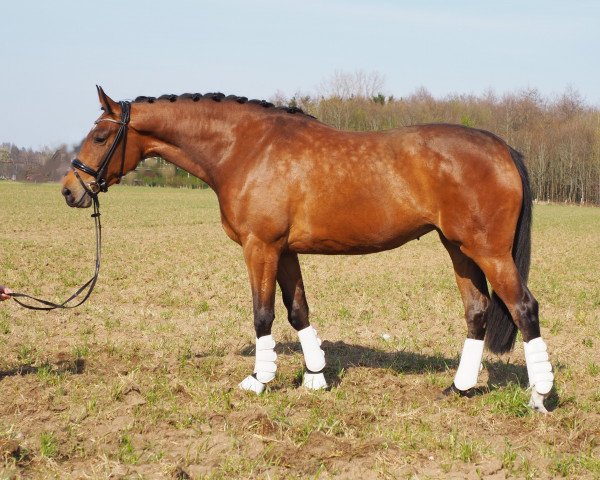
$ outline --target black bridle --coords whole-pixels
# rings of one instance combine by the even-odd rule
[[[71,165],[74,173],[85,190],[92,198],[100,192],[106,192],[108,189],[108,180],[105,176],[108,166],[117,148],[122,140],[122,150],[120,170],[116,181],[119,182],[123,175],[125,158],[127,135],[127,131],[130,118],[130,102],[124,101],[119,102],[121,109],[121,118],[119,121],[107,118],[97,119],[96,124],[102,121],[107,121],[119,124],[119,129],[110,148],[106,154],[97,170],[85,164],[80,159],[76,158],[71,161]],[[77,171],[79,170],[93,177],[94,181],[86,184],[81,178]]]
[[[9,295],[20,305],[28,309],[48,311],[58,309],[74,308],[84,303],[90,296],[97,282],[101,263],[101,227],[98,194],[108,190],[108,180],[105,176],[108,166],[118,146],[122,142],[122,150],[120,170],[117,179],[117,183],[123,177],[128,126],[130,118],[130,102],[120,101],[121,111],[121,119],[118,121],[106,118],[97,120],[96,124],[102,121],[109,121],[119,124],[119,129],[110,148],[106,154],[97,170],[85,164],[76,158],[71,161],[73,172],[85,191],[80,199],[80,203],[86,194],[92,198],[94,213],[90,216],[94,219],[96,235],[96,258],[94,275],[64,302],[58,304],[53,302],[37,298],[27,294],[14,292]],[[93,182],[85,183],[77,171],[80,170],[94,178]],[[41,306],[26,304],[18,298],[26,298],[38,302]],[[87,291],[82,299],[73,305],[68,304],[81,295],[87,288]]]

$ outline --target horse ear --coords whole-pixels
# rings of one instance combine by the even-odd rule
[[[105,112],[112,115],[118,106],[118,104],[109,97],[106,94],[100,86],[96,85],[97,90],[100,103],[102,108]]]

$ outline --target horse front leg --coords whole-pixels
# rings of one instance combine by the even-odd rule
[[[253,374],[245,378],[239,385],[240,389],[252,391],[259,395],[264,391],[266,383],[274,379],[277,367],[276,362],[277,356],[274,350],[275,342],[271,334],[271,329],[274,318],[275,284],[278,264],[281,248],[276,245],[266,243],[251,235],[243,244],[244,256],[248,270],[252,292],[254,324],[256,335],[256,354]]]
[[[315,329],[309,324],[309,309],[306,299],[299,261],[296,253],[284,252],[280,257],[277,277],[282,293],[283,301],[288,313],[288,321],[297,332],[302,347],[306,368],[303,380],[304,387],[313,390],[326,389],[327,385],[323,372],[325,365],[325,354],[321,347],[321,341]]]

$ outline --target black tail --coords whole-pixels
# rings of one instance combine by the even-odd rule
[[[527,284],[530,265],[531,243],[532,207],[532,197],[528,174],[521,154],[515,150],[509,147],[512,158],[519,172],[521,178],[523,191],[523,202],[516,229],[512,252],[515,263],[525,285]],[[492,352],[498,354],[509,352],[514,346],[517,332],[517,328],[512,319],[504,303],[496,294],[492,292],[491,303],[487,311],[486,346]]]

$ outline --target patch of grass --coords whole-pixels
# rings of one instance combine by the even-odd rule
[[[85,406],[86,414],[89,415],[93,415],[98,413],[99,409],[98,402],[97,398],[93,397],[88,400],[87,401]]]
[[[466,463],[472,463],[475,459],[477,451],[476,443],[472,441],[464,439],[458,446],[457,453],[457,457],[462,461]]]
[[[321,432],[326,435],[333,436],[351,436],[351,428],[346,424],[345,420],[339,417],[336,413],[331,411],[324,411],[320,406],[311,410],[308,419],[302,424],[298,426],[295,438],[295,443],[300,446],[304,444],[312,433],[317,432]]]
[[[83,359],[89,356],[90,352],[90,347],[86,344],[82,344],[84,345],[76,345],[73,349],[73,356],[77,359]]]
[[[53,458],[57,456],[59,451],[59,447],[58,442],[56,438],[53,433],[49,432],[42,432],[40,435],[40,454],[44,457],[49,458]]]
[[[517,458],[517,453],[511,443],[505,440],[505,448],[502,457],[502,467],[510,472],[511,472],[515,469],[515,465]]]
[[[550,470],[554,473],[566,478],[570,478],[574,472],[575,468],[575,459],[571,456],[566,456],[568,457],[563,457],[556,460],[551,463]]]
[[[532,410],[528,407],[529,397],[529,392],[517,384],[510,382],[505,386],[496,388],[492,390],[486,395],[482,396],[483,404],[490,406],[493,413],[505,415],[511,417],[526,417],[532,415]]]
[[[171,410],[175,397],[171,388],[170,387],[166,378],[161,375],[154,379],[152,384],[145,394],[145,398],[150,407],[159,407],[163,409]]]
[[[21,345],[18,349],[17,355],[18,361],[22,364],[27,365],[32,365],[35,361],[35,350],[32,346],[28,345]]]
[[[9,334],[11,330],[10,331],[10,326],[7,312],[4,310],[0,310],[0,334],[5,335]]]
[[[51,385],[56,385],[60,382],[61,378],[61,374],[54,371],[53,367],[49,364],[45,363],[36,369],[36,374],[39,379],[46,384]]]
[[[340,318],[341,319],[346,321],[351,319],[352,315],[350,311],[347,307],[343,306],[338,310],[338,314]]]
[[[570,454],[560,455],[552,461],[549,468],[552,473],[567,478],[573,478],[585,471],[591,473],[596,479],[600,473],[600,459],[596,456],[592,455],[588,452],[582,452],[576,455]]]
[[[119,382],[114,384],[111,388],[110,397],[114,400],[119,402],[123,400],[124,396],[124,394],[125,386],[123,382]]]
[[[178,362],[180,367],[184,367],[193,356],[192,351],[192,347],[191,342],[186,342],[183,347],[182,346],[178,355]]]
[[[194,311],[195,315],[199,315],[208,311],[209,309],[209,305],[207,301],[203,301],[201,302],[195,306]]]
[[[480,448],[476,442],[459,434],[457,430],[453,428],[448,437],[448,446],[452,454],[453,458],[460,460],[465,463],[473,463],[478,455]]]
[[[108,330],[112,330],[117,328],[121,326],[121,323],[120,319],[116,318],[106,318],[104,321],[104,325]]]
[[[126,464],[134,465],[138,462],[140,455],[135,451],[130,435],[125,434],[120,437],[119,442],[119,446],[117,458],[122,462]]]
[[[524,479],[529,480],[533,480],[539,478],[539,473],[537,468],[533,465],[529,459],[523,459],[522,463],[517,472],[520,473]]]

